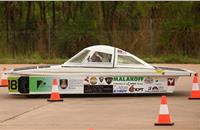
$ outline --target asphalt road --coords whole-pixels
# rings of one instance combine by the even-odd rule
[[[21,96],[12,96],[7,94],[7,88],[0,88],[0,129],[15,129],[22,130],[48,129],[79,130],[87,130],[92,127],[95,130],[143,130],[141,129],[150,130],[166,130],[170,129],[177,130],[200,130],[200,100],[189,100],[187,99],[190,94],[191,90],[191,83],[192,77],[186,78],[180,78],[176,88],[175,93],[167,95],[168,99],[168,104],[170,113],[172,120],[175,124],[174,126],[154,126],[155,121],[156,122],[160,105],[160,101],[161,95],[144,95],[122,96],[92,96],[88,97],[80,96],[68,96],[64,97],[64,102],[51,103],[47,102],[45,97],[39,98],[29,98]],[[200,65],[167,65],[174,67],[183,67],[200,73]],[[8,65],[0,65],[0,69],[1,68]],[[10,65],[16,67],[22,65]]]

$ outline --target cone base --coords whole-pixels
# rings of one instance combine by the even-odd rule
[[[189,100],[200,100],[200,97],[188,97]]]
[[[154,123],[155,126],[173,126],[174,125],[173,121],[172,123]]]
[[[48,102],[61,102],[65,100],[62,99],[57,99],[55,100],[51,99],[47,99]]]

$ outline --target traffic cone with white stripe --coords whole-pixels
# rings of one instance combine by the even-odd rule
[[[200,91],[198,77],[198,73],[195,73],[194,76],[192,83],[192,89],[191,96],[187,99],[200,99]]]
[[[8,83],[7,74],[4,72],[7,70],[4,66],[2,73],[3,71],[2,76],[0,82],[0,87],[8,87]]]
[[[162,96],[161,101],[160,110],[159,111],[158,122],[154,124],[157,125],[161,125],[165,126],[166,124],[166,126],[170,125],[170,126],[175,124],[173,123],[172,123],[170,118],[167,102],[167,97],[166,96]]]
[[[57,79],[54,79],[53,82],[51,95],[50,99],[46,99],[50,102],[55,102],[62,101],[64,100],[60,98],[60,94],[58,88],[58,83]]]

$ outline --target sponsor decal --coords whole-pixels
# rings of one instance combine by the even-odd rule
[[[68,80],[66,79],[60,79],[60,88],[62,89],[66,89],[68,86]]]
[[[155,80],[154,85],[160,86],[164,86],[167,80],[165,77],[164,79],[162,78],[160,79],[155,79],[154,82]]]
[[[83,93],[83,79],[80,79],[76,77],[76,78],[71,77],[67,77],[67,79],[62,79],[62,78],[58,81],[60,81],[59,84],[59,91],[63,93],[70,93],[68,94],[72,93],[73,94],[78,93],[80,93],[78,94]]]
[[[135,85],[140,85],[140,86],[145,84],[141,83],[135,83]]]
[[[114,86],[113,91],[113,93],[127,93],[128,91],[128,86]]]
[[[166,90],[164,90],[164,86],[152,86],[154,87],[151,86],[147,88],[149,89],[144,92],[166,92]]]
[[[97,78],[94,76],[90,78],[90,84],[94,85],[97,84]]]
[[[158,92],[159,91],[158,87],[154,86],[152,89],[153,92]]]
[[[141,92],[145,89],[143,88],[137,88],[133,86],[135,85],[130,85],[128,90],[130,90],[128,91],[132,93],[133,92]]]
[[[106,94],[111,93],[109,94],[113,93],[113,85],[84,85],[84,93],[88,94],[91,93],[96,93],[94,94],[101,93],[108,93]]]
[[[83,86],[82,80],[76,79],[72,79],[68,80],[68,82],[69,86],[68,84],[69,87],[67,88],[72,89],[77,90],[75,89],[79,90],[80,89],[81,90]]]
[[[129,92],[134,92],[134,86],[130,86],[129,88]]]
[[[138,81],[139,82],[144,80],[144,77],[138,76],[117,76],[113,78],[113,81]]]
[[[146,77],[144,80],[145,83],[148,84],[152,84],[154,80],[153,79],[152,77]]]
[[[127,85],[128,87],[128,83],[126,82],[115,82],[114,85],[121,86]]]
[[[37,80],[37,89],[41,87],[45,87],[46,84],[47,83],[41,80]]]
[[[128,86],[133,86],[137,83],[128,82]]]
[[[143,88],[134,88],[134,91],[139,92],[140,91],[141,92],[145,89]]]
[[[105,80],[107,84],[111,84],[113,79],[112,77],[106,77]]]
[[[104,79],[104,77],[100,76],[99,79],[100,82],[102,83]]]
[[[29,92],[50,92],[52,88],[52,78],[50,77],[29,77]]]
[[[159,92],[167,92],[167,91],[164,86],[158,86]]]
[[[89,84],[89,76],[87,76],[84,80],[85,82]]]
[[[160,81],[157,79],[154,81],[157,83]]]
[[[85,78],[84,79],[83,84],[88,85],[88,84],[93,85],[112,85],[113,81],[113,77],[109,76],[110,77],[98,76],[90,76],[92,77],[88,76]]]
[[[152,87],[151,86],[147,88],[149,89],[144,92],[147,92],[152,91]]]
[[[168,78],[167,85],[170,86],[174,86],[175,84],[175,78]]]

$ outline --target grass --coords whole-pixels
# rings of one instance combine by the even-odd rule
[[[42,58],[37,56],[25,57],[23,56],[19,56],[15,58],[9,58],[11,57],[5,58],[0,58],[0,64],[60,64],[64,63],[67,59],[61,58]],[[180,56],[170,55],[169,56],[149,57],[143,57],[142,59],[148,63],[161,63],[182,64],[200,64],[200,58],[193,58],[184,56]]]

